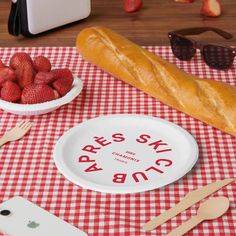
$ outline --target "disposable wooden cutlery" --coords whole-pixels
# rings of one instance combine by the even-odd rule
[[[143,228],[148,231],[152,230],[157,227],[174,217],[188,208],[205,198],[211,194],[217,191],[235,180],[234,178],[230,179],[226,179],[219,181],[214,182],[210,184],[200,188],[188,193],[178,204],[171,208],[166,211],[157,217],[151,220],[145,224]]]
[[[229,206],[229,199],[225,197],[216,197],[208,200],[203,203],[199,208],[196,216],[195,216],[172,231],[166,236],[181,236],[185,234],[190,230],[202,222],[206,220],[213,220],[217,218],[222,216],[228,210]]]
[[[30,129],[32,125],[29,121],[21,121],[12,129],[4,134],[5,135],[0,138],[0,147],[6,143],[8,142],[17,140],[23,137]]]

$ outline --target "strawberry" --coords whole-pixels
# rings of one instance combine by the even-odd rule
[[[6,68],[0,68],[0,87],[3,86],[4,83],[9,80],[11,81],[15,81],[16,79],[16,75],[14,71],[10,68],[8,67],[4,67]]]
[[[23,104],[32,104],[41,103],[45,102],[50,101],[56,98],[56,94],[55,94],[53,89],[47,85],[45,84],[30,84],[23,89],[21,97],[21,100]]]
[[[129,13],[134,12],[135,12],[141,9],[143,4],[142,0],[124,0],[123,7],[125,12]]]
[[[54,75],[55,77],[55,79],[63,78],[67,78],[73,80],[73,76],[72,72],[68,69],[67,68],[63,68],[61,69],[55,69],[51,71]]]
[[[10,66],[12,69],[16,69],[19,66],[24,62],[27,61],[31,63],[32,65],[32,60],[29,54],[22,52],[16,52],[18,53],[14,53],[10,60]]]
[[[221,10],[221,5],[220,0],[203,0],[202,8],[201,9],[201,13],[206,16],[213,17],[215,17],[220,16],[222,11]]]
[[[69,69],[65,68],[63,69],[55,69],[51,71],[54,75],[56,80],[53,83],[53,87],[56,89],[60,96],[64,96],[66,93],[70,91],[73,81],[73,75],[71,71]]]
[[[53,82],[53,86],[59,94],[61,96],[63,96],[69,92],[72,86],[73,80],[66,78],[60,78]]]
[[[55,80],[54,74],[51,72],[44,72],[40,71],[42,72],[38,72],[35,77],[34,82],[34,83],[39,84],[49,84]]]
[[[49,59],[43,56],[38,56],[34,58],[33,64],[34,68],[37,72],[41,71],[45,72],[49,72],[51,69],[51,64],[49,60],[47,60]]]
[[[193,0],[175,0],[175,2],[186,3],[191,3],[195,1]]]
[[[0,58],[0,68],[4,68],[5,66]]]
[[[18,102],[16,101],[20,100],[21,96],[21,90],[19,86],[15,83],[9,80],[5,82],[1,90],[1,98],[4,100],[11,102]]]
[[[18,82],[21,88],[23,88],[28,85],[32,83],[33,83],[34,77],[34,72],[32,64],[25,62],[18,66],[15,72],[18,79]]]
[[[60,96],[64,96],[66,93],[70,91],[73,81],[73,75],[71,71],[69,69],[65,68],[63,69],[55,69],[51,71],[54,75],[56,80],[52,84],[55,89],[56,89]]]

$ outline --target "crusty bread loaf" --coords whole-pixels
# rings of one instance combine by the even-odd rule
[[[236,88],[228,84],[214,80],[202,79],[184,72],[174,65],[135,44],[111,30],[104,27],[93,27],[85,29],[79,33],[76,41],[76,45],[80,54],[88,61],[96,65],[116,77],[128,83],[167,104],[183,112],[232,135],[236,136]]]

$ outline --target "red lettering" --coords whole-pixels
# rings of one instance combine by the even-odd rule
[[[94,162],[96,161],[89,158],[91,157],[87,156],[80,156],[79,158],[79,162]]]
[[[137,176],[137,175],[141,175],[142,177],[145,181],[148,180],[147,176],[142,172],[136,172],[132,174],[133,179],[134,177],[135,182],[140,182]]]
[[[85,170],[85,172],[89,172],[100,171],[104,169],[100,168],[95,167],[97,166],[97,163],[95,163],[89,167]]]
[[[114,142],[122,142],[126,139],[122,136],[124,135],[120,133],[115,133],[117,134],[113,134],[112,137]]]
[[[119,173],[115,174],[114,174],[113,178],[113,182],[116,183],[124,183],[126,179],[127,174]]]
[[[159,146],[163,145],[167,145],[165,142],[164,144],[162,140],[159,140],[155,142],[149,144],[149,146],[154,146],[153,149],[156,150]]]
[[[161,162],[165,162],[168,164],[163,165],[167,167],[172,165],[172,161],[167,159],[158,159],[156,162],[156,163],[159,167],[161,164]]]
[[[144,171],[146,171],[153,170],[162,174],[165,173],[161,170],[160,170],[153,166],[150,167]]]
[[[159,153],[172,151],[172,149],[163,149],[165,150],[159,150],[155,152],[158,153]]]
[[[102,146],[106,146],[110,144],[112,143],[110,142],[109,142],[103,137],[97,138],[99,137],[93,137],[95,138],[95,142],[96,142]]]
[[[141,134],[143,135],[140,135],[138,139],[136,139],[137,142],[142,143],[146,143],[148,140],[149,139],[152,137],[146,134]]]
[[[136,153],[130,151],[126,151],[126,153],[132,155],[136,155]]]
[[[81,150],[86,151],[91,153],[95,153],[96,154],[97,153],[96,149],[97,150],[101,149],[101,147],[95,147],[92,145],[88,145],[86,146]]]

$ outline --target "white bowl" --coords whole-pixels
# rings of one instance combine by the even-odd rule
[[[0,108],[8,112],[19,115],[27,115],[25,116],[38,115],[45,114],[53,111],[65,104],[71,102],[74,98],[78,96],[82,90],[83,86],[83,82],[75,76],[74,77],[74,81],[71,90],[64,96],[60,98],[50,101],[42,103],[36,104],[20,104],[8,102],[0,99]]]

